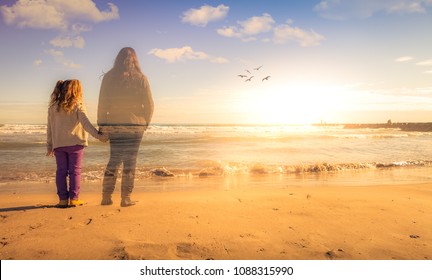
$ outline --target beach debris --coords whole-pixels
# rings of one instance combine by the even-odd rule
[[[415,239],[420,238],[420,236],[416,235],[411,235],[408,237]]]
[[[174,177],[175,175],[164,167],[160,168],[156,168],[149,171],[151,175],[161,177]]]
[[[89,218],[87,223],[85,224],[88,225],[91,223],[93,219],[91,218]]]

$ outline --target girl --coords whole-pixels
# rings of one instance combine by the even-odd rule
[[[50,98],[48,113],[47,136],[47,156],[51,156],[55,155],[57,168],[56,173],[56,179],[57,193],[59,197],[59,202],[56,206],[60,208],[65,208],[69,206],[84,205],[83,201],[79,199],[80,187],[81,165],[83,155],[84,147],[88,145],[88,132],[94,137],[104,142],[108,140],[107,136],[97,131],[90,122],[86,114],[86,110],[82,98],[82,87],[79,80],[68,80],[64,81],[58,81]],[[67,176],[69,176],[69,190],[67,183]]]

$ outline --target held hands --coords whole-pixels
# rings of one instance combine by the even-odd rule
[[[109,139],[109,137],[107,133],[104,133],[100,131],[98,133],[98,139],[102,142],[107,142]]]

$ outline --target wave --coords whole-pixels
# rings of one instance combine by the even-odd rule
[[[369,169],[384,169],[410,167],[417,167],[432,166],[432,161],[401,161],[403,162],[380,163],[338,163],[334,164],[330,163],[301,164],[297,165],[275,165],[253,164],[231,163],[220,163],[214,166],[207,167],[199,171],[196,175],[201,176],[220,176],[234,174],[252,174],[256,175],[265,174],[293,174],[328,173],[328,172],[333,173],[347,171]]]
[[[172,138],[179,139],[190,139],[199,136],[200,138],[218,140],[222,142],[229,141],[242,141],[246,139],[270,139],[282,141],[310,138],[318,138],[322,139],[331,138],[343,138],[347,139],[362,138],[396,138],[427,135],[432,135],[431,131],[404,131],[400,129],[392,128],[347,128],[342,125],[338,126],[295,125],[278,126],[264,125],[159,125],[150,125],[144,136],[150,140],[155,140]],[[46,124],[40,124],[36,125],[22,124],[18,125],[8,124],[0,125],[0,141],[17,135],[19,141],[19,136],[27,137],[38,136],[42,138],[46,135]]]
[[[338,163],[334,164],[330,163],[301,164],[297,165],[274,165],[256,164],[233,162],[207,162],[206,166],[199,169],[160,167],[137,167],[136,172],[136,180],[156,178],[195,177],[197,178],[208,177],[222,177],[240,175],[260,176],[261,175],[297,175],[320,174],[328,173],[332,174],[351,171],[373,170],[377,170],[401,168],[411,168],[432,167],[432,161],[422,160],[417,161],[406,161],[383,163],[376,162],[372,163]],[[0,181],[4,184],[8,182],[32,181],[49,183],[55,181],[55,170],[50,171],[44,170],[42,171],[32,171],[0,172]],[[82,174],[82,181],[97,181],[102,180],[104,171],[102,166],[99,166],[91,168],[87,168]]]
[[[339,126],[326,127],[304,126],[256,126],[202,125],[152,125],[144,136],[138,159],[137,179],[158,177],[195,177],[241,175],[298,174],[316,174],[379,169],[386,169],[431,166],[431,161],[420,160],[416,161],[410,159],[432,159],[432,152],[429,148],[432,138],[430,132],[409,132],[391,128],[365,128],[349,129]],[[53,181],[56,165],[51,161],[45,161],[46,125],[2,125],[0,131],[0,182],[21,181]],[[89,136],[90,146],[86,151],[85,162],[83,166],[83,180],[100,180],[109,157],[109,144],[100,142]]]

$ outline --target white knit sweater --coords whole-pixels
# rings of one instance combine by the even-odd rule
[[[86,113],[86,109],[83,103],[76,106],[72,111],[68,113],[62,109],[57,112],[57,106],[51,106],[48,110],[47,139],[47,151],[49,152],[56,148],[61,147],[80,145],[84,146],[88,146],[88,132],[94,137],[98,139],[100,138],[98,131],[91,123],[88,118]]]

